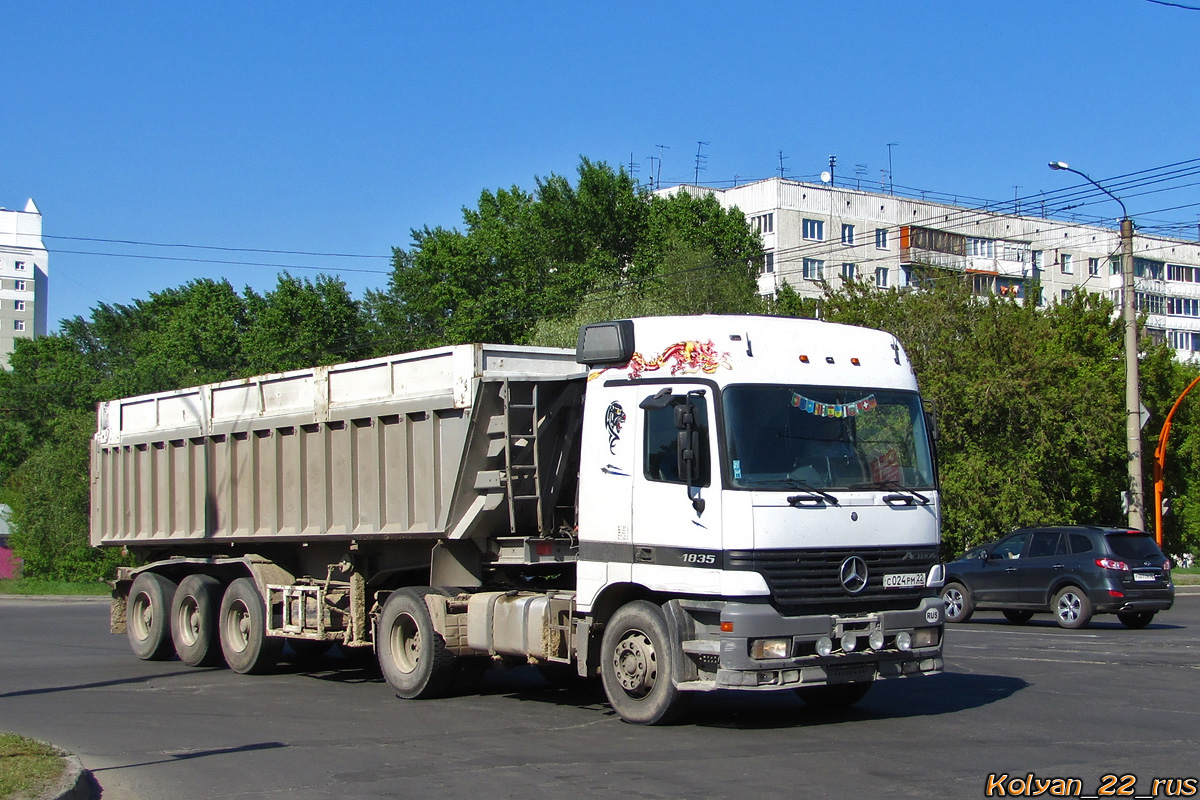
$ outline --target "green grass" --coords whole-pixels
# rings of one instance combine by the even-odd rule
[[[52,746],[10,733],[0,733],[0,800],[11,800],[18,797],[36,797],[54,784],[63,773],[65,766],[61,753]]]
[[[70,596],[88,595],[105,596],[111,593],[110,587],[106,584],[98,581],[94,583],[75,583],[71,582],[21,578],[19,579],[0,579],[0,595],[61,595]]]

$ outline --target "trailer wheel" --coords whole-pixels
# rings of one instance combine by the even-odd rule
[[[683,696],[672,680],[675,654],[671,650],[666,620],[661,608],[647,601],[639,600],[621,607],[606,624],[601,646],[601,675],[605,692],[613,709],[626,722],[650,725],[670,723],[683,711]]]
[[[211,576],[195,574],[186,577],[179,585],[175,593],[171,608],[171,637],[181,661],[190,666],[215,666],[222,662],[222,654],[218,631],[218,613],[221,602],[221,583]]]
[[[221,602],[219,617],[220,642],[226,661],[231,669],[240,674],[257,674],[271,669],[277,662],[282,652],[284,642],[282,638],[267,636],[265,603],[252,579],[244,577],[235,580],[227,587]]]
[[[128,596],[127,615],[127,634],[133,653],[143,660],[167,660],[174,654],[170,625],[170,609],[177,584],[154,572],[142,572],[134,579]]]
[[[399,697],[406,699],[424,699],[442,696],[449,691],[457,675],[454,655],[447,650],[442,636],[435,631],[424,597],[433,589],[405,589],[391,593],[384,605],[380,620],[376,645],[378,658],[383,675]]]

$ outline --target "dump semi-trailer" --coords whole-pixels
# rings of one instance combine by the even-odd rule
[[[255,673],[271,668],[287,640],[297,650],[373,647],[385,678],[402,698],[430,698],[468,684],[496,661],[538,663],[548,671],[600,678],[613,708],[628,722],[657,723],[673,718],[690,692],[719,689],[794,690],[812,704],[856,703],[877,679],[937,673],[942,669],[943,569],[938,560],[940,512],[931,416],[925,411],[906,352],[891,334],[816,321],[761,317],[697,316],[624,320],[583,327],[576,351],[482,344],[455,346],[101,403],[92,456],[92,543],[131,550],[146,563],[119,572],[112,605],[112,631],[126,633],[135,655]]]

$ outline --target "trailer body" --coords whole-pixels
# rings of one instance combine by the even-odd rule
[[[462,345],[100,403],[92,459],[92,542],[137,551],[148,563],[122,572],[114,592],[113,629],[126,632],[138,656],[160,658],[176,652],[188,663],[226,662],[244,673],[267,669],[284,641],[375,648],[385,676],[403,698],[437,695],[493,663],[530,662],[585,677],[599,675],[616,710],[628,721],[654,723],[673,717],[687,692],[716,689],[795,690],[817,703],[853,702],[877,679],[941,671],[940,512],[930,426],[905,351],[890,334],[814,321],[756,317],[698,316],[625,320],[584,327],[576,351],[496,345]]]

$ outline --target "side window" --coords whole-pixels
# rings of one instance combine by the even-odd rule
[[[1051,556],[1056,555],[1062,552],[1061,547],[1062,534],[1058,532],[1034,532],[1031,537],[1029,549],[1027,554],[1028,558]]]
[[[644,430],[644,474],[647,480],[659,482],[686,483],[678,474],[678,431],[675,422],[676,403],[660,409],[649,409],[645,411]],[[706,397],[692,395],[689,399],[695,408],[701,444],[699,455],[699,473],[702,477],[696,485],[709,486],[708,417]]]
[[[1093,552],[1094,548],[1090,539],[1087,535],[1078,533],[1070,533],[1070,539],[1071,553],[1078,554]]]
[[[1012,537],[1003,541],[992,550],[991,558],[996,559],[1016,559],[1021,557],[1028,534],[1021,535]]]

